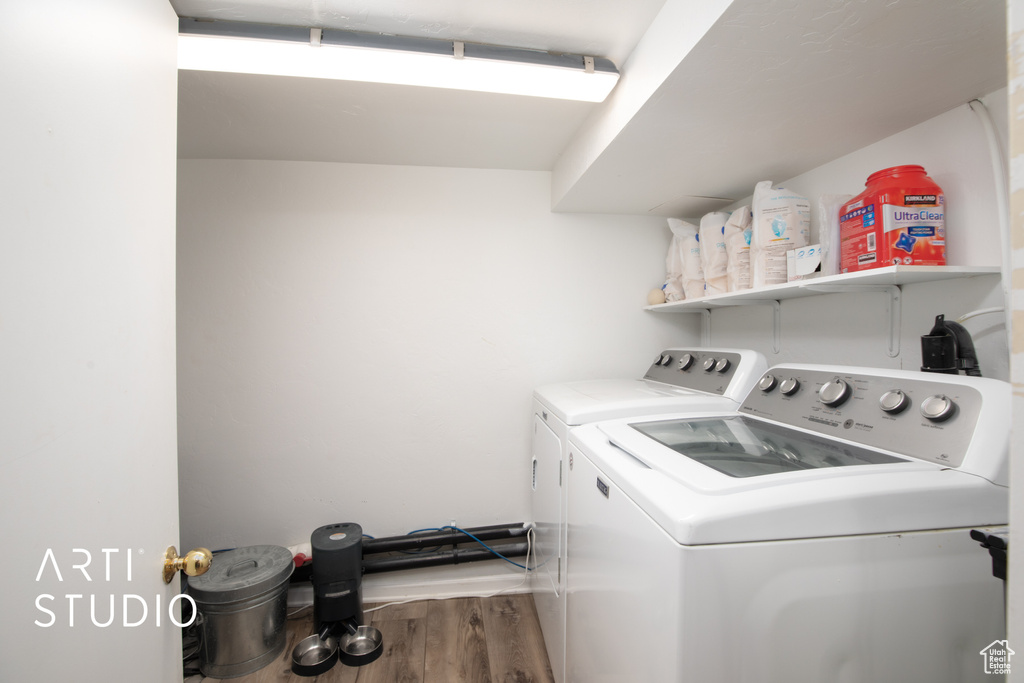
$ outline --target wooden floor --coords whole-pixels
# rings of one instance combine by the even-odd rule
[[[353,668],[338,664],[326,673],[314,678],[305,678],[292,674],[290,667],[291,650],[296,643],[313,632],[312,615],[289,620],[287,644],[280,658],[258,672],[230,680],[240,683],[294,683],[313,681],[317,683],[554,683],[532,598],[529,594],[512,594],[485,598],[459,598],[431,601],[421,601],[388,607],[366,614],[367,621],[382,632],[384,651],[380,659],[363,667]],[[187,679],[186,683],[215,680],[196,676]]]

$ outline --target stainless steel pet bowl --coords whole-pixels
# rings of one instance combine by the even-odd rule
[[[375,627],[363,625],[355,629],[355,633],[344,633],[338,637],[338,650],[340,661],[344,664],[350,666],[361,666],[371,663],[380,657],[383,652],[383,640],[381,632]]]
[[[327,671],[335,665],[339,657],[339,649],[337,640],[333,637],[322,639],[318,633],[305,638],[294,647],[292,653],[292,672],[300,676],[316,676]]]

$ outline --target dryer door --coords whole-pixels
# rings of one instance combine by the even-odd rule
[[[560,574],[562,510],[561,499],[561,461],[562,442],[540,416],[535,414],[533,419],[532,468],[532,492],[535,535],[536,568],[534,575],[534,592],[553,592],[556,596],[560,594]]]
[[[532,462],[532,499],[535,536],[536,559],[531,577],[531,583],[538,616],[556,683],[564,683],[565,623],[565,562],[563,541],[565,534],[565,501],[563,483],[563,439],[558,436],[565,433],[565,427],[550,412],[545,415],[560,432],[555,431],[543,420],[544,410],[538,410],[533,419]]]

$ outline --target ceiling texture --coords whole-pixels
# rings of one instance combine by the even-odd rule
[[[623,76],[609,98],[601,104],[423,88],[284,77],[179,71],[179,157],[296,160],[551,171],[553,209],[557,211],[619,213],[693,217],[745,197],[758,179],[786,180],[1007,85],[1005,4],[992,0],[481,0],[169,0],[179,16],[337,29],[453,40],[611,58]]]

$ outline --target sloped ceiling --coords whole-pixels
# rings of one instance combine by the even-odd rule
[[[552,171],[552,208],[557,211],[696,216],[747,195],[757,179],[787,179],[1006,85],[1005,4],[991,0],[523,0],[511,2],[448,0],[170,0],[180,16],[311,26],[448,39],[609,57],[623,74],[608,101],[597,104],[395,86],[249,75],[179,72],[179,155],[184,158],[283,159]]]
[[[179,81],[179,157],[186,158],[282,159],[535,170],[550,170],[573,135],[598,105],[547,99],[322,80],[181,71]],[[341,29],[472,42],[607,57],[621,67],[666,0],[517,0],[513,2],[471,2],[456,0],[170,0],[178,16]]]

